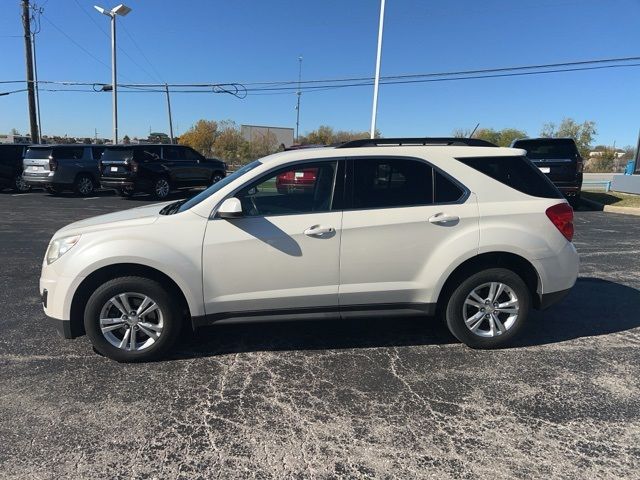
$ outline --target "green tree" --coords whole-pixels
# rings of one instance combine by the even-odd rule
[[[126,134],[123,138],[123,144],[127,145],[131,143],[131,140],[129,136],[127,135]]]
[[[527,138],[527,133],[521,130],[513,128],[506,128],[501,130],[497,130],[490,128],[481,128],[474,133],[473,138],[483,139],[502,147],[509,147],[514,140],[520,138]]]
[[[180,144],[187,145],[193,148],[205,156],[213,154],[213,149],[216,138],[219,134],[218,129],[218,122],[211,120],[200,119],[188,130],[181,135],[179,141]]]
[[[615,150],[612,148],[606,147],[602,150],[599,150],[597,156],[591,158],[587,163],[585,169],[589,172],[595,172],[608,173],[613,171],[614,165],[616,158]]]
[[[248,142],[244,139],[237,125],[232,121],[227,120],[220,122],[215,138],[212,151],[215,156],[220,158],[231,164],[241,164],[246,162],[250,155]]]
[[[321,125],[321,126],[305,135],[300,136],[298,140],[299,143],[305,145],[329,145],[338,143],[342,143],[353,140],[369,138],[370,135],[368,131],[357,131],[335,130],[331,127],[326,125]],[[376,131],[376,137],[382,137],[381,132]]]
[[[540,132],[540,136],[545,137],[562,138],[566,137],[574,139],[581,155],[585,159],[589,157],[593,140],[597,132],[595,121],[586,121],[579,123],[571,118],[564,118],[558,127],[553,123],[546,123]]]

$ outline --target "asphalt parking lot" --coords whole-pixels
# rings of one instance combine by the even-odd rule
[[[40,266],[48,241],[56,229],[81,218],[149,203],[145,196],[129,200],[103,195],[85,200],[36,192],[24,195],[0,194],[0,303],[4,308],[0,321],[0,477],[5,478],[203,478],[468,478],[640,478],[640,217],[585,211],[577,212],[575,242],[582,260],[580,279],[568,298],[550,311],[534,313],[520,342],[512,348],[496,351],[474,351],[460,344],[436,320],[378,320],[214,326],[182,341],[173,359],[151,364],[121,365],[94,354],[86,337],[70,341],[59,339],[44,318],[38,293]]]

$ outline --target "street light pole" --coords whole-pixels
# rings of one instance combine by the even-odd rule
[[[299,130],[300,112],[301,90],[301,73],[303,56],[298,56],[299,64],[299,77],[298,81],[297,100],[297,104],[296,109],[297,113],[296,124],[296,142],[300,141],[299,140]]]
[[[118,143],[118,124],[117,101],[117,73],[116,50],[116,15],[111,13],[111,38],[112,60],[112,104],[113,126],[113,138],[112,142],[114,145]]]
[[[121,3],[109,11],[100,6],[93,6],[97,11],[109,17],[110,17],[111,27],[111,38],[112,60],[112,82],[111,87],[112,91],[113,117],[113,144],[118,144],[118,126],[117,103],[117,74],[116,51],[116,15],[126,16],[132,9]],[[104,86],[102,90],[106,90]]]
[[[375,138],[376,120],[378,99],[379,81],[380,73],[381,57],[383,33],[385,5],[385,0],[381,0],[379,23],[379,27],[377,49],[376,65],[374,85],[373,105],[372,112],[370,135],[371,140]]]
[[[169,122],[170,134],[170,138],[171,144],[174,144],[174,137],[172,121],[172,117],[170,99],[168,84],[166,82],[165,84],[165,88],[167,100],[168,114]]]

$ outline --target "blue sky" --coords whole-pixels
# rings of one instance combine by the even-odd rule
[[[127,0],[134,11],[119,21],[119,44],[146,72],[124,55],[119,53],[119,82],[243,82],[297,79],[298,55],[303,54],[303,79],[371,76],[374,72],[379,0],[275,0],[265,1]],[[433,1],[387,0],[382,68],[382,75],[406,74],[548,63],[640,55],[638,32],[640,0],[465,0]],[[640,67],[583,72],[405,85],[384,85],[380,88],[378,126],[384,136],[450,135],[454,128],[473,128],[478,121],[484,127],[518,127],[536,136],[545,122],[558,122],[565,116],[598,122],[598,143],[635,144],[640,123],[636,114],[640,100]],[[91,7],[100,0],[39,0],[45,9],[38,44],[39,79],[110,82],[110,49],[107,20]],[[250,96],[243,100],[220,94],[173,94],[174,127],[181,133],[199,119],[232,119],[240,123],[295,127],[295,94]],[[100,136],[111,136],[111,98],[107,93],[42,92],[40,101],[44,134],[92,136],[96,127]],[[301,133],[326,123],[340,129],[369,130],[372,86],[302,94]],[[144,136],[150,131],[168,131],[165,98],[161,93],[121,93],[119,107],[120,135]],[[0,19],[0,40],[3,54],[0,80],[24,79],[24,51],[18,1],[6,1]],[[28,128],[26,93],[0,97],[0,133],[15,127],[24,133]],[[54,24],[96,57],[91,57],[57,30]],[[0,92],[23,87],[19,85],[1,85]],[[132,38],[153,66],[146,62]]]

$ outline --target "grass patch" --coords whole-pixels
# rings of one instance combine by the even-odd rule
[[[585,198],[606,205],[611,205],[623,207],[631,207],[640,208],[640,195],[629,194],[614,192],[602,192],[582,191],[581,195]]]

